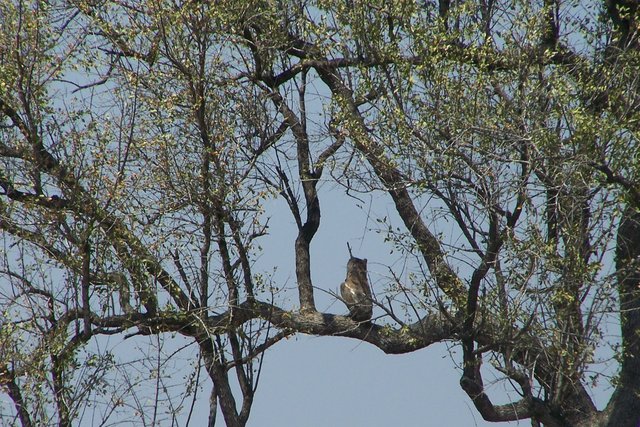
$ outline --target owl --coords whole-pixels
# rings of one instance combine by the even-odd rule
[[[340,288],[341,295],[349,310],[349,315],[354,321],[361,322],[370,321],[372,317],[373,305],[372,300],[372,296],[367,277],[367,260],[351,257],[347,266],[347,276]]]

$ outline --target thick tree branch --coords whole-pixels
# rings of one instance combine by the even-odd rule
[[[367,137],[367,129],[363,119],[358,110],[351,91],[340,79],[335,69],[323,68],[317,68],[319,75],[339,101],[350,118],[350,135],[357,147],[366,157],[378,177],[385,185],[405,226],[417,243],[420,251],[438,285],[453,302],[459,306],[464,304],[465,287],[447,263],[443,252],[437,239],[426,226],[415,206],[406,185],[399,171],[391,165],[384,153],[383,148]]]
[[[270,92],[271,98],[284,117],[293,133],[296,142],[298,171],[306,203],[306,220],[300,224],[295,244],[296,264],[296,272],[301,310],[316,310],[315,305],[311,275],[310,244],[320,225],[320,205],[316,187],[320,177],[317,172],[311,170],[311,161],[309,149],[309,141],[307,132],[301,121],[289,107],[280,94],[275,89]],[[288,201],[290,205],[295,204],[295,200],[289,195]],[[293,210],[294,215],[299,212],[297,205]]]
[[[531,397],[525,397],[518,401],[509,403],[504,405],[494,405],[484,391],[481,377],[479,372],[472,378],[465,375],[461,379],[460,384],[464,391],[468,394],[478,411],[486,421],[497,422],[516,421],[531,418],[543,422],[545,426],[552,427],[559,427],[564,425],[561,421],[557,420],[550,412],[548,408],[542,400]]]

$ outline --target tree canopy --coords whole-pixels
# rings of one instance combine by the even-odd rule
[[[4,251],[0,259],[0,386],[14,406],[3,418],[16,425],[72,425],[87,417],[156,422],[143,406],[128,406],[127,375],[119,375],[119,360],[99,344],[110,337],[154,336],[163,341],[179,336],[198,349],[197,370],[178,392],[161,391],[178,413],[187,413],[202,368],[211,383],[209,426],[222,418],[228,427],[247,424],[265,352],[287,337],[302,334],[358,339],[389,354],[409,353],[446,340],[461,346],[460,385],[485,421],[527,420],[548,426],[637,426],[640,419],[640,150],[640,49],[638,3],[627,0],[582,1],[236,0],[137,1],[107,0],[30,1],[4,0],[0,4],[0,232]],[[391,263],[373,292],[374,315],[370,322],[317,310],[317,292],[336,292],[313,281],[312,269],[343,268],[317,265],[311,251],[323,220],[322,186],[340,194],[375,225],[363,232],[383,232],[388,251],[412,263]],[[274,200],[285,201],[296,240],[279,242],[282,253],[292,260],[293,294],[260,259],[262,242],[280,238],[268,229]],[[482,380],[489,364],[514,386],[520,399],[497,405]],[[608,382],[612,391],[606,407],[596,408],[591,392],[598,382]],[[384,199],[397,221],[367,209],[370,194]],[[616,376],[607,376],[596,356],[603,350],[618,363]]]

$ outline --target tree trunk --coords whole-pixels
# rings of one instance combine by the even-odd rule
[[[611,400],[607,409],[610,413],[607,426],[615,427],[637,427],[640,423],[640,397],[637,391],[640,390],[640,337],[638,333],[640,329],[640,214],[635,207],[631,206],[624,211],[618,231],[616,254],[616,263],[621,321],[622,353],[622,360],[618,387]]]

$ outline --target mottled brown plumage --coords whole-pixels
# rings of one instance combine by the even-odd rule
[[[367,260],[351,257],[347,266],[347,276],[340,288],[342,298],[349,309],[350,317],[355,321],[361,322],[370,321],[372,317],[373,306],[372,301],[372,296],[367,277]]]

